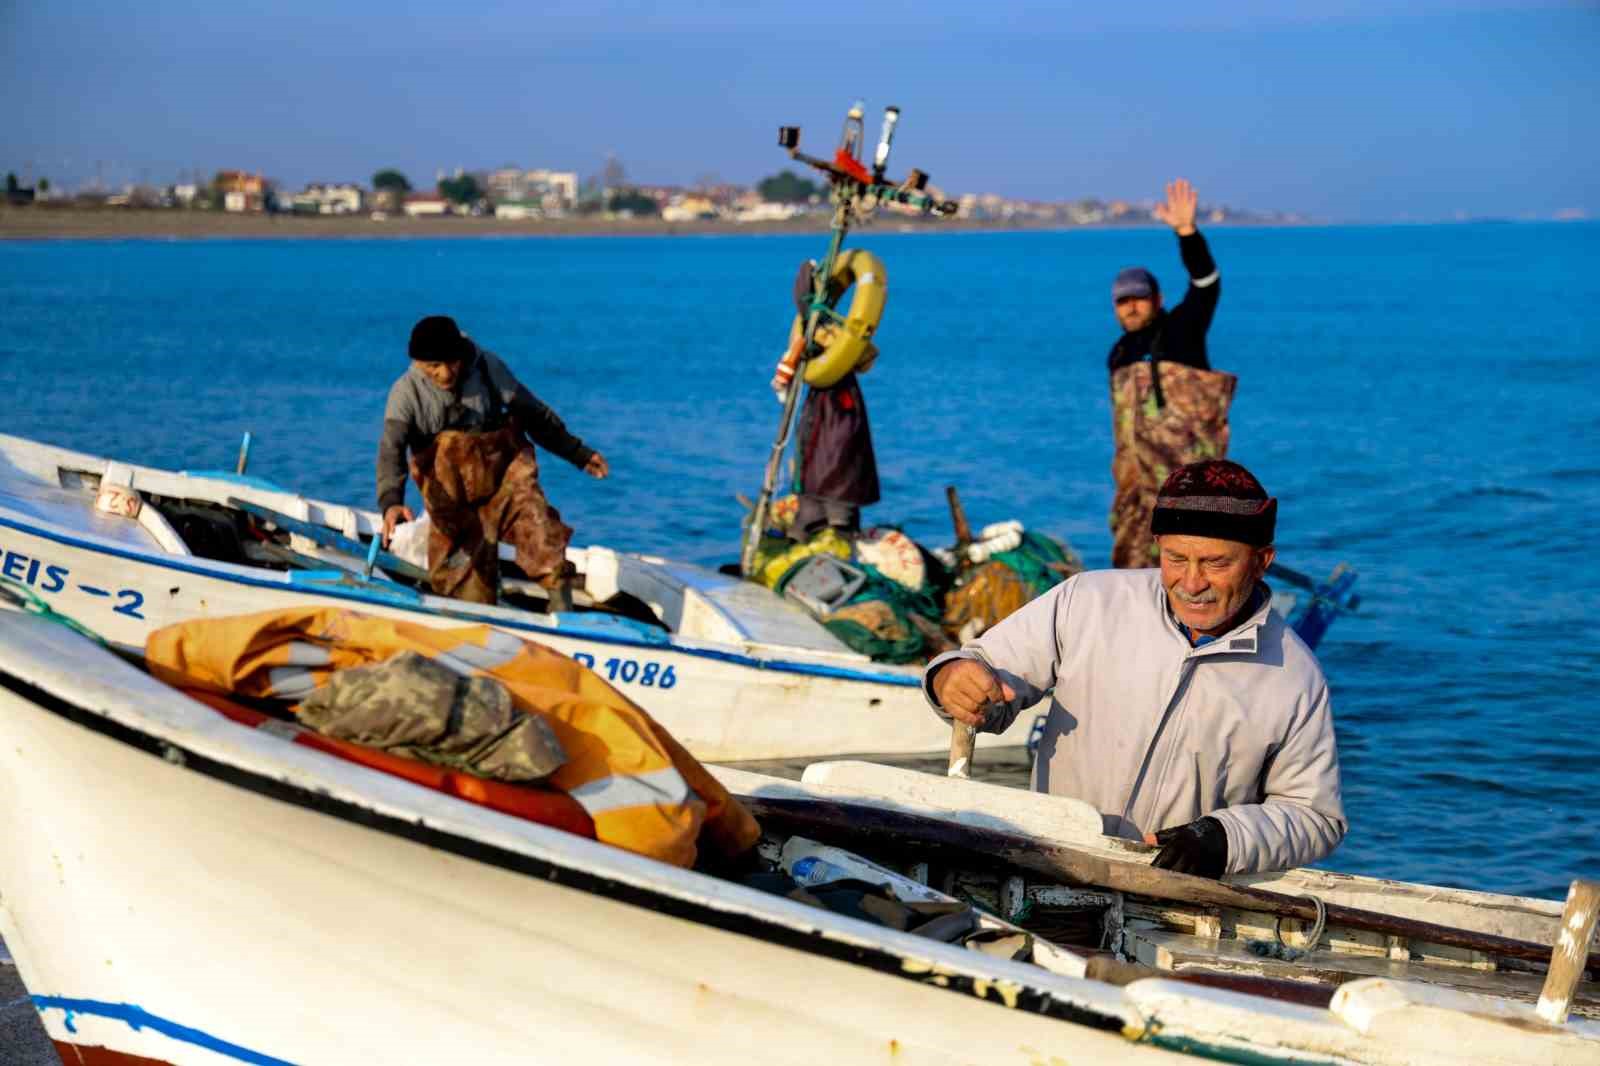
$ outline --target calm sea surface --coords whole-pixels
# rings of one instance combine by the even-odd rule
[[[1361,571],[1362,613],[1337,622],[1319,652],[1334,691],[1350,837],[1326,865],[1347,871],[1557,897],[1573,875],[1600,876],[1599,571],[1587,551],[1600,511],[1600,225],[1209,230],[1225,287],[1210,341],[1214,365],[1240,375],[1231,449],[1280,499],[1280,560],[1322,574],[1344,560]],[[738,492],[755,495],[779,412],[766,385],[792,316],[788,293],[797,262],[824,249],[821,236],[433,241],[0,243],[0,429],[163,468],[231,468],[242,432],[255,433],[251,472],[318,496],[372,505],[375,444],[388,385],[404,368],[408,328],[423,313],[451,313],[612,461],[613,478],[599,484],[545,455],[544,483],[579,539],[717,564],[737,556]],[[936,544],[950,539],[942,486],[958,484],[975,525],[1011,517],[1070,540],[1093,567],[1107,565],[1110,439],[1104,355],[1115,334],[1108,280],[1119,266],[1146,263],[1176,292],[1183,276],[1169,231],[912,235],[867,229],[853,241],[882,255],[892,282],[878,365],[864,380],[886,498],[868,514]]]

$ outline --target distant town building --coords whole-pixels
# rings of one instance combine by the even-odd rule
[[[1092,200],[1083,200],[1068,205],[1067,210],[1069,218],[1075,223],[1081,225],[1090,225],[1102,222],[1106,217],[1106,209],[1100,202]]]
[[[666,205],[661,208],[661,217],[666,222],[681,222],[712,219],[719,217],[720,213],[718,206],[707,196],[695,194],[673,196]]]
[[[505,167],[486,173],[481,182],[490,199],[497,204],[531,204],[546,214],[558,214],[572,209],[577,204],[579,183],[576,173],[539,169],[524,170],[517,167]]]
[[[444,198],[432,193],[406,194],[403,203],[403,211],[408,217],[442,216],[450,213],[450,203]]]
[[[224,170],[217,173],[213,183],[215,189],[222,197],[224,209],[231,212],[258,212],[264,210],[268,184],[261,174],[235,170]]]
[[[778,221],[792,219],[803,212],[803,206],[793,204],[759,201],[739,207],[733,217],[736,222],[743,223]]]
[[[526,178],[531,192],[536,193],[547,208],[569,209],[577,203],[579,183],[576,172],[564,172],[541,169],[527,171]]]
[[[526,220],[544,217],[544,208],[540,201],[523,199],[500,201],[495,204],[494,217],[498,219],[511,220]]]
[[[353,183],[312,183],[289,200],[289,207],[296,212],[329,215],[342,215],[361,213],[367,196],[363,188]]]
[[[498,204],[526,200],[526,186],[525,173],[520,167],[506,167],[489,172],[485,177],[483,185],[489,197]]]

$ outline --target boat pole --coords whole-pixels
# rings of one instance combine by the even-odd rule
[[[252,436],[249,431],[244,431],[236,464],[236,474],[241,476],[245,473],[248,460]]]
[[[859,102],[847,115],[846,133],[832,161],[811,156],[799,151],[799,127],[779,127],[778,143],[794,159],[822,173],[829,182],[834,209],[828,252],[814,273],[800,361],[785,398],[784,411],[766,469],[762,490],[754,506],[741,551],[740,573],[750,578],[783,458],[790,437],[806,362],[812,357],[815,333],[823,317],[839,318],[831,305],[844,294],[828,292],[832,271],[845,236],[853,220],[854,202],[897,203],[916,208],[927,214],[954,215],[959,208],[954,201],[938,200],[924,192],[929,177],[915,168],[902,182],[894,183],[883,176],[899,115],[898,107],[887,108],[873,172],[866,172],[859,158],[863,135]]]
[[[799,405],[798,401],[804,381],[804,368],[812,353],[813,341],[823,314],[827,311],[828,281],[850,223],[851,203],[856,194],[855,188],[837,182],[832,190],[835,203],[828,252],[813,274],[812,284],[813,290],[805,328],[800,360],[786,392],[783,411],[764,474],[763,485],[752,512],[741,553],[740,570],[742,576],[750,578],[781,468],[783,455],[789,442]]]

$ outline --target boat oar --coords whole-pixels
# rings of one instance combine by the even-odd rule
[[[1109,889],[1154,899],[1231,908],[1314,922],[1319,906],[1309,899],[1212,880],[1093,854],[1069,846],[993,829],[958,825],[936,818],[861,804],[824,801],[740,797],[765,827],[876,851],[915,854],[917,861],[941,860],[1012,873],[1019,868],[1058,882]],[[1550,948],[1535,943],[1330,903],[1323,905],[1327,923],[1541,964],[1550,962]],[[1586,953],[1586,940],[1579,944],[1573,967],[1600,973],[1600,953]]]

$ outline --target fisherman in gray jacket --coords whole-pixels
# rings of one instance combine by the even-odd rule
[[[411,366],[390,388],[377,460],[377,485],[385,543],[398,523],[414,518],[404,501],[407,471],[417,484],[431,522],[428,545],[429,585],[435,593],[480,603],[498,602],[500,542],[514,546],[518,568],[548,590],[550,611],[569,609],[572,571],[564,556],[572,532],[542,492],[532,440],[598,479],[609,475],[607,459],[568,431],[559,416],[521,384],[499,358],[469,339],[448,316],[427,316],[414,325],[408,345]]]
[[[1052,697],[1033,769],[1034,790],[1084,799],[1102,812],[1106,833],[1162,846],[1154,865],[1208,877],[1288,868],[1322,859],[1339,844],[1347,828],[1340,796],[1340,774],[1328,689],[1318,662],[1272,605],[1263,577],[1272,561],[1276,503],[1244,467],[1220,459],[1181,466],[1163,484],[1152,517],[1161,568],[1083,572],[1059,584],[963,648],[934,658],[923,675],[924,691],[935,710],[988,732],[1003,732],[1021,710]]]

